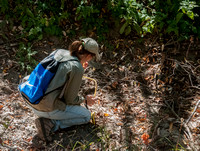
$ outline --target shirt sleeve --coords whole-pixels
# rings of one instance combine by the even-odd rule
[[[78,94],[82,80],[82,75],[83,77],[84,70],[82,66],[79,62],[74,62],[72,63],[71,64],[71,72],[69,74],[69,79],[67,81],[68,83],[66,88],[64,94],[65,103],[68,105],[78,105],[83,102],[83,98],[82,100],[78,95]]]

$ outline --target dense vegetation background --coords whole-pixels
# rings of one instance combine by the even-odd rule
[[[32,52],[29,49],[34,41],[38,41],[43,39],[43,37],[51,35],[72,37],[77,35],[84,36],[91,36],[95,38],[100,42],[102,41],[109,46],[114,44],[108,44],[109,33],[119,33],[123,37],[131,37],[133,36],[144,37],[150,34],[156,35],[161,38],[168,38],[172,36],[178,40],[184,40],[189,38],[192,36],[200,37],[200,24],[199,9],[200,1],[184,0],[168,0],[164,1],[156,0],[100,0],[96,1],[90,0],[53,0],[49,1],[45,0],[1,0],[0,5],[1,21],[0,25],[1,35],[4,39],[10,40],[11,34],[14,35],[15,39],[23,39],[26,41],[20,43],[20,50],[17,55],[21,63],[23,68],[25,68],[24,64],[24,59],[28,59],[28,62],[34,63],[30,58],[36,53]],[[27,58],[23,58],[27,55]]]

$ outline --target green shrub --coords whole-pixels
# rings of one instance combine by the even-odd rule
[[[33,57],[37,52],[38,51],[32,51],[31,47],[32,49],[32,47],[30,43],[29,42],[26,46],[24,43],[20,43],[19,49],[16,55],[18,61],[21,67],[21,69],[26,71],[31,72],[35,66],[36,66],[37,62]]]
[[[174,34],[178,37],[183,36],[189,37],[191,34],[200,36],[199,31],[199,18],[198,13],[194,11],[195,7],[199,9],[199,5],[195,1],[183,0],[168,0],[164,1],[158,0],[155,1],[151,0],[142,1],[130,0],[123,0],[125,1],[117,0],[113,0],[110,9],[113,15],[116,19],[119,18],[122,20],[124,19],[125,21],[121,27],[119,33],[127,35],[131,33],[131,31],[136,31],[138,35],[143,36],[149,33],[158,32],[162,35],[169,35]]]
[[[126,35],[130,34],[132,30],[137,32],[138,35],[143,36],[147,33],[151,33],[153,31],[155,22],[154,19],[155,10],[154,12],[153,9],[149,8],[155,3],[150,0],[149,0],[148,5],[149,6],[145,6],[142,2],[138,2],[135,0],[129,0],[119,1],[121,0],[115,1],[113,0],[111,9],[113,15],[116,19],[119,18],[122,20],[124,19],[125,21],[121,28],[119,32],[120,32],[120,34],[126,33],[124,34]]]
[[[4,14],[4,19],[9,19],[13,20],[15,25],[20,26],[18,25],[22,26],[23,30],[23,34],[21,36],[26,38],[29,40],[40,40],[43,38],[43,34],[56,35],[58,35],[57,36],[62,34],[62,29],[60,25],[61,25],[63,21],[69,19],[70,14],[65,10],[63,9],[64,1],[60,2],[55,0],[49,2],[44,0],[42,1],[26,0],[22,0],[10,1],[8,4],[8,0],[2,0],[0,3],[2,8],[0,12]]]
[[[17,0],[15,1],[1,0],[0,3],[1,10],[0,11],[5,20],[11,21],[15,25],[20,25],[24,28],[21,36],[26,38],[29,40],[41,40],[44,34],[57,35],[62,35],[62,30],[67,31],[70,33],[75,34],[75,28],[74,24],[76,21],[80,25],[80,29],[86,34],[89,29],[96,33],[100,40],[105,40],[105,34],[115,27],[114,23],[121,24],[121,27],[119,31],[120,34],[128,35],[132,32],[134,32],[140,36],[144,36],[148,33],[158,32],[162,35],[169,35],[174,34],[178,37],[183,36],[189,37],[189,35],[200,35],[199,16],[199,8],[200,2],[196,2],[191,0],[168,0],[164,1],[158,0],[100,0],[96,1],[82,0],[81,1],[75,0],[72,1],[68,0],[53,0],[49,1],[43,0],[39,1],[29,0]]]
[[[157,0],[155,4],[156,12],[156,18],[155,20],[157,25],[156,27],[159,31],[160,33],[167,34],[176,34],[177,37],[182,36],[184,36],[189,37],[191,34],[198,35],[197,28],[199,27],[195,26],[195,17],[199,18],[198,14],[194,12],[193,13],[193,9],[199,7],[196,3],[195,1],[183,0],[173,0],[161,1]]]
[[[107,1],[103,0],[93,1],[89,1],[81,0],[79,5],[77,6],[76,13],[77,16],[76,17],[77,21],[80,21],[82,26],[82,31],[86,33],[89,30],[91,30],[95,32],[98,37],[100,41],[103,40],[105,40],[105,36],[104,38],[103,34],[109,32],[109,16],[106,11],[107,9]]]

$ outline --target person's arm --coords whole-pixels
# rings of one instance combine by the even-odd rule
[[[82,80],[82,78],[84,71],[83,67],[77,62],[74,64],[72,64],[72,69],[69,75],[69,80],[67,81],[68,83],[66,88],[64,94],[65,103],[68,105],[78,105],[83,102],[83,99],[82,98],[78,96],[78,94]]]

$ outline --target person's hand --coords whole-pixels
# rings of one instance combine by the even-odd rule
[[[86,96],[87,104],[87,105],[92,106],[95,102],[96,104],[96,98],[92,95],[88,95]]]
[[[86,63],[83,63],[83,68],[86,69],[88,65],[88,62],[84,62]]]

